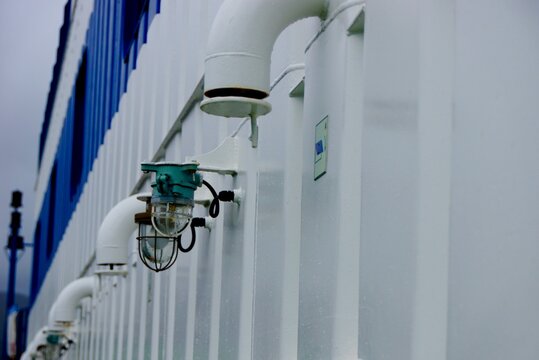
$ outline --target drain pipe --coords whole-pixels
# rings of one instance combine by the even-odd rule
[[[258,99],[266,98],[269,94],[270,86],[270,66],[271,54],[275,42],[280,33],[291,24],[301,19],[314,16],[324,17],[326,12],[327,0],[225,0],[218,11],[210,32],[208,43],[208,54],[205,61],[204,93],[209,98],[235,96]]]
[[[58,296],[49,313],[49,326],[51,329],[64,328],[71,325],[76,320],[76,311],[82,299],[93,296],[94,290],[98,288],[99,281],[97,276],[93,275],[86,277],[77,279],[67,285]]]
[[[117,269],[128,264],[128,248],[129,240],[134,232],[138,229],[134,219],[134,215],[145,211],[147,204],[137,198],[152,195],[149,193],[142,193],[131,196],[121,201],[110,210],[103,221],[98,232],[96,254],[96,262],[98,269],[95,273],[112,275],[119,274],[125,274],[125,269],[123,272]]]
[[[271,55],[275,41],[281,32],[291,24],[301,19],[314,16],[325,17],[329,0],[225,0],[217,14],[210,31],[207,56],[205,60],[204,91],[205,98],[200,107],[204,112],[214,115],[228,117],[251,117],[251,139],[253,147],[256,147],[257,130],[256,117],[271,112],[271,105],[264,100],[270,93],[270,69]]]

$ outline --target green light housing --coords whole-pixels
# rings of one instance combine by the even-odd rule
[[[56,333],[52,333],[48,335],[46,339],[48,344],[52,345],[56,345],[60,343],[60,335],[62,334]]]
[[[159,162],[155,163],[141,163],[141,170],[146,173],[152,172],[156,174],[151,185],[152,189],[151,206],[151,222],[156,231],[163,236],[170,237],[177,237],[187,228],[191,220],[194,203],[194,194],[196,189],[201,186],[203,182],[202,175],[197,172],[198,168],[198,163],[193,163],[179,164],[168,162]]]

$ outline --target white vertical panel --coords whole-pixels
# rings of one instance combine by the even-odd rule
[[[117,164],[116,169],[118,169],[117,182],[116,181],[115,191],[120,198],[124,198],[127,194],[127,189],[126,185],[127,181],[127,165],[128,159],[127,159],[129,150],[127,145],[128,141],[128,121],[127,117],[129,112],[129,99],[126,93],[121,98],[119,109],[118,124],[118,137]]]
[[[110,200],[110,204],[109,208],[111,208],[118,202],[120,198],[119,193],[118,186],[120,182],[120,175],[118,170],[120,166],[120,151],[121,147],[119,125],[120,127],[120,117],[119,113],[116,113],[112,121],[110,130],[112,138],[112,142],[110,150],[109,150],[112,154],[111,162],[110,177],[111,175],[110,181],[108,184]]]
[[[99,295],[97,294],[92,298],[91,305],[91,318],[90,337],[89,348],[88,355],[89,353],[88,359],[95,359],[95,346],[97,335],[97,311],[96,311],[98,299],[97,299]]]
[[[247,162],[249,165],[250,173],[246,174],[246,192],[245,201],[241,204],[245,206],[244,211],[243,247],[243,257],[241,287],[241,291],[239,299],[241,307],[239,329],[239,359],[250,359],[252,355],[252,331],[253,311],[255,252],[256,231],[255,227],[257,214],[256,203],[258,183],[258,177],[256,169],[256,153],[254,150],[249,154],[247,154]]]
[[[211,23],[208,17],[209,8],[208,1],[210,0],[200,0],[200,8],[198,11],[198,15],[199,21],[198,26],[197,38],[196,67],[192,69],[193,73],[200,76],[204,73],[204,60],[206,56],[206,48],[209,30]],[[195,80],[195,82],[199,80]]]
[[[89,212],[87,220],[88,224],[88,235],[91,243],[94,231],[93,230],[97,223],[95,220],[96,216],[95,213],[96,209],[95,206],[95,202],[97,194],[94,182],[95,174],[95,165],[94,168],[89,174],[88,177],[88,181],[87,185],[89,190],[89,195],[88,204]]]
[[[119,288],[120,292],[119,301],[118,316],[117,333],[118,334],[116,344],[117,351],[116,352],[116,359],[124,359],[123,355],[125,350],[124,336],[126,336],[125,329],[125,324],[127,320],[127,312],[129,308],[128,304],[127,299],[128,282],[126,277],[122,276],[119,280]]]
[[[98,157],[95,162],[97,166],[96,173],[97,181],[96,218],[96,222],[93,229],[98,229],[103,219],[103,212],[105,200],[103,195],[105,191],[105,174],[106,158],[107,158],[104,146],[99,146]]]
[[[173,360],[174,342],[175,318],[176,300],[176,296],[177,266],[176,264],[171,267],[170,272],[169,280],[168,284],[165,285],[169,287],[168,296],[168,305],[166,310],[165,310],[169,319],[167,323],[166,332],[166,345],[164,359],[169,360]]]
[[[149,275],[153,277],[153,293],[152,297],[153,301],[153,305],[152,312],[153,310],[151,329],[151,360],[157,360],[159,357],[159,351],[160,353],[159,344],[159,340],[160,336],[163,336],[160,321],[160,298],[163,294],[161,292],[161,278],[158,273],[153,273]]]
[[[161,36],[161,16],[157,15],[154,18],[148,31],[148,43],[146,44],[149,53],[147,61],[148,73],[147,83],[145,87],[145,97],[147,100],[147,107],[145,120],[147,123],[147,129],[145,135],[148,146],[146,153],[143,154],[143,159],[150,160],[158,147],[161,139],[156,139],[155,135],[162,122],[162,108],[157,109],[157,104],[161,99],[158,98],[158,93],[162,93],[161,89],[163,85],[159,76],[161,68],[161,44],[159,40]]]
[[[146,349],[147,312],[148,297],[149,272],[144,270],[140,272],[142,279],[141,285],[138,294],[135,296],[140,296],[141,302],[140,313],[135,315],[140,317],[140,324],[138,338],[138,344],[136,345],[138,348],[138,360],[144,360],[144,357]]]
[[[95,338],[93,346],[93,358],[101,358],[101,343],[103,335],[103,331],[102,327],[103,321],[103,306],[102,306],[104,294],[104,288],[105,284],[102,282],[102,287],[100,292],[98,293],[96,305],[94,311],[96,315],[96,321],[95,328],[94,332]]]
[[[119,302],[120,298],[118,295],[118,278],[114,277],[111,291],[110,312],[110,316],[108,317],[109,323],[108,345],[108,349],[107,358],[111,360],[115,360],[118,356],[117,354],[115,358],[115,350],[117,346],[118,334],[117,328],[118,324],[118,312],[122,310],[118,309],[124,305]]]
[[[196,296],[197,282],[197,272],[196,270],[198,266],[198,250],[196,246],[188,255],[190,257],[189,266],[188,296],[187,311],[186,338],[185,359],[192,359],[194,353],[195,331]]]
[[[415,360],[438,359],[445,360],[448,356],[447,347],[448,315],[450,211],[451,211],[451,149],[452,123],[454,107],[454,50],[455,23],[454,12],[456,6],[453,1],[420,1],[420,37],[421,47],[425,50],[420,61],[421,72],[418,116],[419,134],[418,140],[420,169],[419,174],[419,187],[422,191],[418,205],[419,220],[417,234],[417,286],[414,304],[414,333],[411,358]]]
[[[171,85],[171,107],[172,115],[171,120],[177,114],[179,114],[186,98],[186,78],[188,70],[188,59],[190,58],[185,55],[189,53],[188,44],[190,40],[190,36],[184,36],[191,33],[187,27],[189,17],[190,9],[192,6],[191,1],[186,1],[183,6],[176,6],[176,17],[177,21],[171,21],[174,26],[172,33],[176,35],[178,48],[175,52],[173,49],[173,54],[171,67],[171,75],[178,74],[178,78],[173,78],[173,81]]]
[[[201,72],[200,73],[201,65],[199,63],[199,59],[201,52],[200,48],[201,40],[201,33],[203,30],[199,25],[202,3],[202,1],[191,1],[188,9],[183,9],[189,15],[186,23],[187,27],[183,33],[183,38],[187,33],[187,45],[184,49],[183,54],[189,54],[189,56],[183,56],[182,58],[185,65],[185,84],[182,90],[180,89],[183,95],[180,99],[183,104],[188,98],[191,92],[191,90],[200,78]]]
[[[363,36],[357,36],[347,37],[346,72],[344,118],[344,127],[342,135],[342,153],[340,157],[341,169],[340,184],[341,190],[339,194],[340,200],[340,221],[338,225],[342,239],[338,244],[337,260],[337,283],[335,291],[334,343],[332,356],[335,358],[357,356],[358,352],[359,266],[360,222],[356,220],[360,216],[361,190],[361,143],[355,140],[362,133],[363,115]],[[345,154],[358,154],[351,167],[349,160]]]
[[[140,315],[135,313],[136,300],[139,295],[137,292],[137,280],[136,274],[134,266],[129,266],[130,270],[129,295],[129,304],[128,323],[127,346],[126,359],[133,359],[133,350],[136,345],[134,326],[135,322],[135,317]],[[142,291],[139,287],[138,291]],[[136,334],[136,335],[138,339],[138,334]]]
[[[157,108],[162,117],[157,121],[160,121],[160,126],[156,131],[155,135],[156,139],[156,146],[165,137],[174,116],[171,112],[171,103],[178,100],[172,100],[171,88],[177,77],[173,74],[173,70],[177,70],[179,64],[173,63],[174,59],[173,55],[179,44],[179,39],[173,38],[173,25],[175,21],[176,1],[161,1],[160,37],[155,41],[159,42],[159,60],[158,79],[159,77],[158,89]]]
[[[220,216],[216,220],[215,226],[211,233],[210,241],[215,244],[214,247],[214,259],[211,290],[212,297],[211,300],[211,312],[209,332],[209,359],[219,359],[219,337],[220,315],[221,291],[222,267],[223,239],[223,225],[224,217]],[[221,185],[224,183],[220,181],[217,185]]]
[[[140,83],[137,90],[138,92],[138,101],[139,108],[137,112],[137,134],[138,138],[137,145],[137,157],[134,164],[136,169],[137,169],[140,162],[148,159],[149,148],[151,145],[148,136],[151,120],[153,114],[150,114],[150,109],[151,93],[150,95],[152,77],[151,76],[154,71],[152,67],[152,61],[154,44],[147,43],[142,47],[137,60],[138,64],[137,72],[138,70],[140,73]],[[140,174],[140,171],[135,170],[132,174],[134,180],[132,184],[134,185]]]
[[[131,168],[127,175],[130,177],[129,187],[130,189],[134,185],[140,174],[139,167],[143,154],[148,145],[144,135],[144,125],[147,123],[144,118],[145,113],[144,112],[146,107],[144,95],[144,91],[147,81],[147,69],[140,67],[136,71],[138,72],[137,85],[133,90],[135,93],[135,102],[133,105],[133,116],[131,119],[131,124],[134,128],[133,149],[133,157],[130,163]],[[143,49],[139,55],[144,55]],[[141,62],[145,58],[140,58]]]
[[[136,128],[135,134],[136,148],[135,152],[136,156],[133,165],[135,168],[131,174],[133,181],[131,186],[135,183],[140,174],[137,171],[138,165],[147,153],[149,145],[147,137],[149,117],[149,96],[148,89],[150,81],[150,66],[151,53],[150,44],[145,44],[141,49],[137,59],[138,66],[136,70],[139,74],[139,82],[134,90],[137,94],[137,108],[134,120]]]
[[[127,115],[125,119],[126,134],[127,136],[125,149],[127,150],[126,155],[124,160],[126,165],[125,170],[124,168],[126,178],[122,188],[129,189],[132,185],[132,172],[135,170],[133,164],[135,160],[136,149],[137,143],[136,145],[137,124],[136,120],[137,108],[137,99],[135,90],[139,77],[139,72],[135,70],[130,75],[128,83],[129,90],[126,94],[126,113]]]
[[[77,207],[76,215],[78,219],[78,238],[80,242],[80,255],[79,260],[81,264],[81,269],[86,265],[87,253],[88,244],[89,240],[85,231],[86,224],[86,220],[85,213],[87,209],[85,205],[86,203],[86,199],[85,192],[82,192]]]
[[[83,232],[85,248],[85,259],[88,259],[92,250],[92,240],[90,236],[90,232],[89,229],[90,225],[89,220],[89,213],[90,208],[89,203],[89,191],[87,186],[83,192],[84,200],[83,205],[84,205],[83,209],[84,209],[82,216],[83,216]]]
[[[106,197],[107,199],[107,211],[113,207],[118,201],[114,198],[117,196],[116,185],[118,183],[118,179],[119,175],[116,167],[118,163],[117,158],[119,145],[118,138],[118,123],[119,115],[117,112],[113,117],[111,121],[111,126],[108,132],[110,135],[110,143],[108,147],[107,146],[107,151],[110,155],[106,174],[108,177]]]
[[[81,309],[81,315],[82,315],[78,326],[79,334],[79,342],[75,344],[77,353],[76,359],[78,360],[82,360],[84,355],[84,349],[86,342],[87,335],[86,328],[87,312],[86,314],[85,304],[82,304]]]
[[[299,271],[301,227],[297,220],[297,214],[301,214],[301,170],[297,165],[301,160],[301,151],[296,151],[297,147],[302,148],[303,137],[302,133],[303,107],[303,99],[292,99],[289,106],[290,118],[286,123],[285,146],[286,150],[284,180],[284,199],[287,199],[284,208],[284,223],[285,239],[283,254],[283,273],[282,296],[281,325],[279,330],[281,341],[280,358],[285,359],[297,357],[297,352],[299,292]]]
[[[99,333],[99,344],[97,348],[96,353],[100,359],[106,359],[106,346],[108,338],[108,323],[109,307],[108,305],[110,293],[110,278],[106,277],[103,282],[103,289],[100,304],[99,303],[100,322],[98,331]]]
[[[105,162],[103,174],[104,180],[104,186],[103,190],[101,194],[104,200],[103,205],[102,220],[108,211],[112,206],[112,194],[115,172],[112,166],[113,160],[114,134],[110,128],[107,132],[105,136],[104,148],[103,150],[105,154]]]
[[[93,299],[90,299],[86,304],[84,308],[86,314],[85,329],[85,341],[84,346],[82,349],[82,360],[88,360],[89,358],[90,343],[90,339],[92,335],[91,329],[92,323],[92,305]]]
[[[96,202],[96,206],[95,221],[93,229],[98,229],[100,224],[103,220],[103,208],[105,200],[103,194],[104,196],[105,184],[105,176],[104,172],[105,168],[105,157],[103,149],[103,146],[100,146],[98,153],[97,158],[94,162],[94,166],[96,167],[95,175],[97,179],[97,184],[96,189],[97,195]]]

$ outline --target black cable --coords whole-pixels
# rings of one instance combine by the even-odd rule
[[[192,237],[190,245],[186,248],[183,247],[182,242],[182,236],[181,234],[178,238],[178,246],[181,252],[186,253],[190,252],[193,248],[196,242],[196,236],[195,227],[191,221],[191,225],[190,225]]]
[[[209,210],[209,214],[212,218],[216,218],[219,214],[220,210],[219,197],[217,193],[213,187],[207,182],[203,179],[203,184],[207,187],[212,194],[213,198],[212,202],[210,203]]]

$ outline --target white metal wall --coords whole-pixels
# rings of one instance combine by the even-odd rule
[[[136,252],[132,253],[132,267],[128,277],[104,281],[100,292],[81,307],[79,344],[69,352],[69,357],[86,359],[203,358],[252,358],[253,338],[263,348],[272,348],[253,336],[255,280],[255,209],[238,209],[233,205],[225,205],[216,227],[210,235],[200,230],[196,248],[188,255],[181,255],[173,269],[163,274],[152,274],[138,262]],[[130,193],[140,177],[139,162],[152,158],[163,139],[202,77],[207,32],[219,2],[192,1],[182,4],[171,1],[162,1],[160,14],[154,18],[148,33],[148,42],[142,48],[137,61],[138,66],[129,79],[128,90],[121,100],[120,109],[113,120],[77,207],[31,313],[30,335],[46,322],[49,308],[62,288],[83,273],[91,274],[96,235],[100,222],[111,207]],[[184,120],[181,131],[166,150],[165,159],[181,161],[187,156],[212,150],[239,125],[241,120],[225,120],[205,115],[196,108]],[[290,64],[303,62],[303,49],[309,37],[313,35],[315,21],[309,21],[294,26],[278,43],[285,58],[274,63],[274,77]],[[279,84],[285,111],[275,118],[284,126],[289,113],[295,116],[296,136],[291,134],[288,141],[300,159],[301,133],[298,126],[301,122],[301,100],[288,98],[289,87],[298,83],[302,76],[301,71]],[[285,297],[275,300],[292,309],[280,314],[260,311],[259,316],[276,316],[282,319],[286,332],[293,335],[297,328],[297,309],[298,283],[279,278],[276,290]],[[249,190],[254,207],[257,182],[256,150],[251,155],[251,175],[240,175],[235,179],[207,175],[217,188],[238,187]],[[297,212],[300,204],[300,170],[294,162],[283,158],[291,172],[290,190],[281,178],[279,185],[295,198]],[[299,246],[299,222],[287,219],[293,228],[288,236],[281,239],[281,246],[292,240]],[[280,125],[268,119],[262,119],[261,128],[278,135]],[[287,301],[287,295],[281,288],[286,281],[293,291],[292,301]],[[289,260],[287,266],[298,269],[297,256]],[[283,344],[284,352],[294,351],[295,345]],[[270,345],[279,345],[280,337],[274,334]],[[246,125],[238,136],[247,137],[248,130]],[[274,142],[266,153],[281,147]],[[63,72],[75,72],[75,68],[65,66]],[[276,163],[277,171],[282,172],[283,164]],[[40,181],[48,176],[42,169]],[[284,219],[280,212],[274,222]],[[205,215],[205,209],[199,209],[200,215]],[[44,158],[47,165],[52,155]],[[46,147],[54,146],[51,139]],[[261,177],[271,179],[270,173]],[[282,197],[279,206],[285,205]],[[268,257],[261,253],[260,259]]]
[[[346,34],[358,7],[353,7],[338,16],[305,54],[305,45],[319,29],[319,20],[311,19],[292,24],[278,39],[272,58],[272,80],[290,64],[305,63],[305,71],[293,71],[274,87],[270,97],[274,112],[260,119],[260,148],[245,153],[249,171],[236,177],[208,176],[218,189],[243,187],[249,200],[240,207],[227,203],[211,234],[199,229],[197,245],[166,273],[152,274],[139,263],[133,247],[129,276],[104,281],[102,291],[81,306],[79,343],[68,353],[74,359],[329,359],[538,359],[539,295],[534,275],[538,273],[537,170],[539,108],[530,95],[539,93],[538,4],[524,0],[498,4],[452,0],[368,0],[365,34]],[[30,316],[30,336],[46,323],[48,310],[62,288],[83,273],[91,275],[97,228],[108,210],[132,191],[140,176],[139,162],[151,159],[202,77],[207,33],[220,1],[162,1],[161,13],[154,18],[134,71],[82,195]],[[181,131],[166,148],[164,159],[176,161],[213,149],[241,122],[208,116],[195,107],[184,118]],[[38,184],[39,200],[51,166],[52,152],[73,80],[90,7],[75,13],[76,28],[71,33],[59,92]],[[329,172],[317,181],[313,180],[314,125],[327,115],[329,119]],[[290,90],[304,78],[305,96],[290,96]],[[502,17],[511,20],[511,30],[497,25]],[[498,38],[511,45],[508,54],[498,44]],[[330,15],[342,1],[331,1]],[[246,125],[237,136],[248,137]]]

